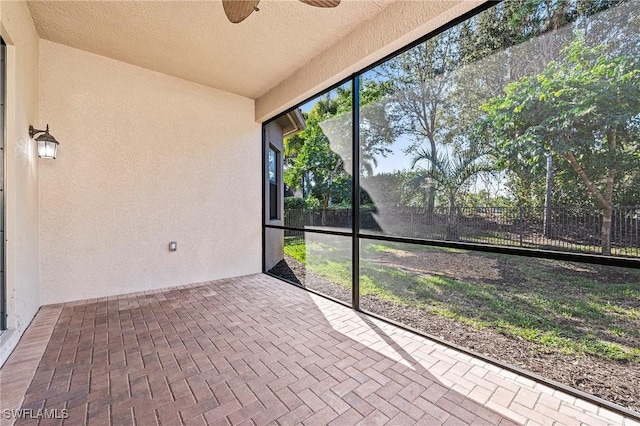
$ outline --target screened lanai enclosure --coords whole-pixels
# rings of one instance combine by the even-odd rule
[[[640,410],[640,76],[640,1],[514,1],[485,5],[356,74],[264,124],[264,271],[368,313],[381,317],[635,410]]]

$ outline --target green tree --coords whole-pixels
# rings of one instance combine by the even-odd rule
[[[413,160],[414,166],[422,161],[426,161],[435,167],[421,176],[425,179],[434,179],[435,185],[447,199],[449,205],[447,229],[447,240],[459,240],[458,219],[458,202],[463,199],[470,182],[481,173],[492,172],[493,166],[485,161],[486,153],[474,145],[464,150],[455,150],[450,153],[442,150],[437,157],[433,157],[429,150],[420,150]]]
[[[638,132],[640,121],[640,65],[637,57],[618,56],[612,57],[607,54],[606,46],[589,47],[579,33],[571,44],[564,49],[560,60],[550,62],[542,72],[537,75],[523,78],[506,86],[504,95],[494,98],[483,106],[495,136],[498,148],[509,156],[527,155],[534,160],[551,151],[567,161],[602,211],[603,217],[601,233],[603,254],[609,255],[611,251],[611,227],[614,186],[626,153],[631,145],[638,147]],[[600,164],[599,174],[586,172],[585,164],[595,160]]]
[[[367,80],[362,83],[360,91],[360,162],[361,168],[360,173],[363,177],[372,175],[379,156],[385,157],[391,151],[386,147],[392,143],[397,134],[397,128],[391,124],[398,118],[388,106],[389,102],[388,94],[392,91],[389,82],[379,82]],[[332,149],[344,159],[345,170],[351,172],[352,128],[352,98],[351,89],[339,89],[335,100],[337,107],[335,115],[323,121],[320,126],[331,142]]]
[[[399,133],[410,135],[414,138],[414,142],[407,150],[407,154],[414,154],[419,150],[426,151],[434,159],[438,157],[439,149],[446,140],[446,126],[443,126],[443,115],[450,111],[448,99],[453,87],[453,71],[458,65],[458,52],[454,33],[448,31],[420,44],[382,65],[378,71],[378,77],[391,83],[393,93],[390,98],[391,109],[396,112],[398,119],[395,125]],[[435,205],[436,187],[432,185],[428,187],[427,212],[428,219],[432,216]],[[429,182],[433,182],[436,171],[435,160],[427,164],[423,170],[430,176]]]
[[[510,82],[541,73],[549,62],[560,60],[560,51],[574,39],[574,31],[583,29],[588,44],[607,43],[612,52],[636,55],[639,49],[637,28],[639,19],[632,3],[624,0],[521,0],[503,2],[487,10],[473,19],[462,24],[458,43],[464,67],[456,71],[455,88],[450,102],[459,113],[450,116],[451,120],[445,124],[451,129],[449,138],[453,140],[471,137],[478,122],[483,114],[479,107],[492,97],[501,96],[504,87]],[[505,153],[496,149],[493,154],[497,167],[508,170],[506,185],[518,206],[539,210],[545,206],[545,221],[549,223],[551,202],[570,204],[581,201],[567,198],[575,187],[563,179],[557,178],[553,175],[559,173],[566,179],[567,172],[576,173],[563,164],[563,160],[556,155],[538,156],[534,162],[529,156],[521,155],[505,158]],[[484,139],[489,148],[495,148],[489,135],[477,135],[480,142]]]
[[[331,202],[350,204],[352,129],[351,120],[352,100],[352,92],[350,88],[341,87],[319,99],[305,116],[306,126],[305,130],[284,140],[285,165],[284,182],[289,188],[302,190],[305,197],[313,197],[320,200],[322,208],[322,222],[326,224],[326,212]],[[384,97],[388,87],[380,83],[370,82],[361,89],[360,100],[363,107],[361,111],[361,139],[363,143],[361,163],[364,170],[372,170],[377,155],[385,155],[389,152],[385,146],[393,141],[393,132],[389,123],[391,119],[385,107]]]
[[[290,189],[303,189],[306,195],[320,199],[324,212],[328,206],[335,180],[338,175],[345,172],[343,159],[331,149],[329,142],[319,125],[320,122],[335,115],[337,111],[337,103],[327,95],[318,101],[306,116],[306,129],[298,135],[285,139],[285,163],[284,182]]]

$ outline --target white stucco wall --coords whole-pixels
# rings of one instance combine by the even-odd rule
[[[38,38],[25,1],[3,1],[0,7],[1,34],[7,45],[7,94],[5,150],[6,160],[5,182],[6,216],[6,269],[8,329],[0,338],[0,366],[4,362],[40,306],[39,290],[38,211],[38,159],[35,146],[28,134],[29,124],[38,125]]]
[[[435,1],[397,0],[371,19],[365,22],[341,40],[321,53],[262,96],[256,100],[256,120],[264,121],[289,108],[309,97],[346,78],[365,67],[377,61],[430,32],[435,30],[485,2],[487,0],[443,0]]]
[[[254,104],[251,100],[41,39],[40,46],[40,121],[51,124],[51,131],[61,143],[56,160],[40,165],[40,264],[42,304],[119,294],[259,272],[261,267],[261,127],[254,120]],[[169,241],[178,241],[178,252],[168,252]]]

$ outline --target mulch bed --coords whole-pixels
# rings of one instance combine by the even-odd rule
[[[391,302],[372,295],[368,295],[360,298],[360,304],[362,309],[399,322],[423,331],[429,334],[515,366],[531,371],[547,378],[591,394],[636,411],[640,411],[640,364],[626,361],[612,361],[588,355],[568,355],[520,338],[505,335],[488,328],[479,329],[432,313],[418,307]],[[270,271],[276,275],[334,298],[350,303],[351,299],[351,291],[332,282],[328,279],[314,274],[306,270],[305,265],[287,256]]]

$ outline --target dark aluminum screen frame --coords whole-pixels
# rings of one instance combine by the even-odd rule
[[[0,175],[0,213],[0,235],[2,247],[0,259],[0,331],[7,329],[7,299],[6,295],[7,291],[6,286],[5,272],[6,240],[5,236],[6,224],[6,200],[4,188],[6,164],[5,146],[6,98],[6,44],[0,37],[0,121],[0,150],[2,153],[0,160],[4,163],[2,169],[2,175]]]
[[[354,240],[353,245],[353,290],[358,290],[358,273],[359,239],[377,240],[442,247],[463,249],[486,252],[587,263],[640,269],[640,260],[636,259],[592,254],[585,254],[539,249],[534,249],[429,239],[400,237],[396,236],[361,233],[359,225],[360,193],[359,189],[360,167],[360,119],[359,102],[360,76],[390,59],[399,55],[499,3],[495,1],[490,1],[475,8],[443,26],[390,54],[320,92],[303,100],[294,106],[263,123],[262,159],[266,158],[268,146],[265,137],[265,126],[313,99],[321,96],[349,82],[352,87],[352,156],[353,160],[352,169],[352,231],[331,231],[307,227],[295,227],[266,224],[266,212],[263,207],[263,261],[265,244],[264,237],[264,228],[302,231],[312,233],[322,233],[350,237]],[[266,199],[264,195],[266,166],[263,163],[263,206]],[[357,296],[354,296],[352,302],[354,308],[359,309]]]
[[[269,145],[266,141],[265,126],[304,104],[351,81],[352,93],[352,226],[351,232],[320,229],[312,227],[296,227],[272,225],[266,223],[265,190],[265,175],[267,166],[263,159],[262,206],[262,268],[264,273],[353,309],[397,326],[515,373],[546,384],[551,387],[579,398],[590,400],[613,411],[640,421],[640,414],[595,396],[570,387],[450,342],[360,308],[359,299],[360,270],[360,240],[375,240],[496,253],[536,258],[541,258],[640,269],[640,260],[620,257],[555,251],[551,250],[534,249],[418,238],[412,238],[363,233],[360,232],[360,115],[359,106],[360,76],[379,65],[491,7],[500,1],[490,1],[475,8],[456,19],[377,61],[346,78],[334,84],[263,123],[262,140],[262,156],[264,160]],[[266,228],[350,237],[352,241],[352,294],[351,305],[339,300],[292,282],[267,271],[265,262]]]

